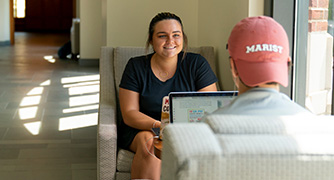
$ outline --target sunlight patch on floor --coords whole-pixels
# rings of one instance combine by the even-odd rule
[[[66,89],[70,98],[68,100],[70,108],[66,108],[61,111],[64,115],[60,115],[59,122],[59,131],[72,130],[70,129],[82,128],[92,126],[96,126],[98,121],[98,116],[97,111],[99,107],[99,75],[91,75],[77,76],[61,78],[62,88]],[[39,111],[40,111],[38,107],[40,104],[42,98],[47,98],[48,92],[44,92],[44,88],[51,85],[51,80],[46,80],[40,84],[40,86],[35,87],[28,92],[26,96],[21,100],[20,107],[18,113],[21,120],[27,120],[31,121],[23,124],[26,129],[33,135],[38,135],[43,124],[42,119],[38,119],[41,117],[36,117]],[[53,57],[45,57],[46,60]],[[87,111],[93,112],[87,115]],[[40,112],[41,114],[44,112]]]
[[[20,105],[22,107],[27,106],[31,106],[40,104],[41,96],[26,96],[28,97],[24,97],[21,102]]]
[[[40,130],[41,124],[41,122],[33,122],[31,123],[25,123],[24,125],[27,130],[33,135],[38,135]]]
[[[59,119],[59,131],[74,129],[97,125],[98,114],[96,113],[92,113],[94,114],[89,114],[83,115],[73,116],[62,118]]]
[[[92,110],[98,109],[99,105],[92,105],[90,106],[85,106],[74,108],[68,108],[63,110],[63,113],[69,113],[78,112]]]
[[[32,106],[34,107],[30,107],[20,108],[18,114],[19,112],[19,116],[21,120],[25,120],[35,118],[37,114],[38,108],[37,106]]]

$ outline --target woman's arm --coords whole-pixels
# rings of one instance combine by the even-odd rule
[[[205,91],[217,91],[216,83],[214,83],[212,84],[207,86],[199,90],[200,93],[202,90],[202,92]]]
[[[126,124],[131,127],[142,130],[150,130],[152,129],[154,123],[154,127],[157,128],[161,125],[160,121],[156,122],[156,120],[144,114],[139,111],[139,93],[129,90],[123,88],[119,88],[119,94],[120,106],[124,122]]]

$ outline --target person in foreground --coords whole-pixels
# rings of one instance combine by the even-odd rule
[[[161,110],[163,97],[168,95],[171,91],[217,91],[216,84],[217,79],[205,58],[197,54],[184,52],[187,46],[187,38],[183,30],[183,26],[180,18],[174,14],[170,13],[159,13],[150,21],[147,48],[151,45],[153,47],[154,53],[133,58],[131,58],[125,68],[120,85],[119,94],[120,106],[123,120],[118,131],[118,146],[135,152],[131,170],[131,178],[136,179],[153,179],[155,180],[160,178],[160,174],[161,160],[149,154],[153,152],[153,134],[151,129],[160,127]]]
[[[292,101],[284,94],[279,92],[279,84],[285,87],[288,85],[288,70],[290,61],[289,52],[289,44],[287,35],[283,27],[272,18],[263,16],[244,18],[233,29],[228,40],[228,49],[230,56],[230,60],[231,70],[234,82],[239,91],[239,96],[234,99],[229,106],[217,110],[212,114],[231,114],[254,115],[282,115],[307,114],[311,114],[310,112]]]

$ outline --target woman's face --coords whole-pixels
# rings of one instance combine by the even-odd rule
[[[183,35],[182,28],[180,24],[177,20],[169,19],[171,20],[163,20],[159,22],[155,25],[151,43],[156,54],[164,58],[169,58],[177,56],[182,50],[183,48]]]

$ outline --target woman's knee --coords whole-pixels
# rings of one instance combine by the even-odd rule
[[[142,131],[138,133],[134,139],[134,140],[131,146],[131,150],[135,151],[137,153],[143,153],[144,156],[148,155],[153,152],[153,133],[149,131]]]

